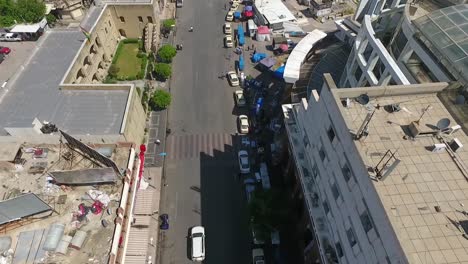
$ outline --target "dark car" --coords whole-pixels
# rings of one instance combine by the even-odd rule
[[[160,228],[161,230],[165,230],[169,229],[169,218],[168,214],[164,214],[160,215],[160,222],[161,220]]]
[[[5,57],[5,55],[0,53],[0,63],[2,63]]]

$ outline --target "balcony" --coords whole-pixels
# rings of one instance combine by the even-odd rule
[[[283,105],[284,122],[291,147],[297,171],[299,174],[300,181],[309,214],[313,227],[315,236],[315,240],[318,244],[322,263],[338,263],[336,256],[336,251],[330,241],[333,241],[328,222],[320,197],[320,193],[318,187],[314,181],[312,165],[306,152],[305,145],[303,142],[303,136],[297,122],[297,111],[305,111],[304,107],[299,103],[297,104],[293,104]]]

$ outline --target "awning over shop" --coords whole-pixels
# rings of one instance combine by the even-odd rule
[[[319,41],[327,36],[327,34],[319,30],[315,30],[311,32],[298,43],[292,51],[286,63],[284,73],[284,78],[285,82],[290,83],[295,83],[299,79],[300,71],[301,66],[305,58],[314,45]]]
[[[269,58],[265,58],[260,61],[260,65],[261,64],[266,67],[269,68],[270,68],[274,65],[276,64],[276,59],[273,57],[267,57]]]

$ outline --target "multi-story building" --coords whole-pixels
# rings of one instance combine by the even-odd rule
[[[283,106],[290,155],[286,167],[285,179],[297,204],[294,217],[298,219],[296,234],[303,250],[305,263],[460,263],[468,261],[468,214],[464,207],[467,201],[468,155],[462,145],[467,143],[468,123],[467,89],[468,85],[468,45],[468,5],[455,1],[450,1],[362,0],[353,18],[337,21],[338,31],[335,35],[352,48],[341,77],[326,74],[323,83],[312,80],[318,76],[314,72],[309,82],[307,96],[298,103]]]
[[[464,4],[454,5],[456,1],[434,1],[380,0],[361,1],[353,19],[339,20],[336,24],[339,30],[338,37],[352,45],[352,51],[341,79],[337,85],[340,87],[375,86],[391,84],[402,84],[427,83],[440,81],[445,82],[456,81],[462,86],[466,87],[468,79],[466,64],[468,60],[465,43],[468,37],[468,5]]]
[[[464,206],[468,201],[468,151],[461,146],[468,143],[467,134],[456,124],[460,116],[450,114],[441,96],[448,83],[438,83],[338,89],[328,73],[321,88],[312,90],[311,97],[293,105],[283,105],[286,129],[289,142],[289,181],[299,208],[294,216],[299,218],[304,236],[303,247],[305,263],[462,263],[468,260],[468,214]]]

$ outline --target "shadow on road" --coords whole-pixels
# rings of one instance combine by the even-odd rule
[[[200,167],[201,221],[206,233],[206,255],[205,264],[217,264],[221,263],[228,264],[249,263],[250,240],[248,236],[248,223],[246,213],[246,207],[241,185],[238,179],[237,150],[234,146],[241,140],[237,136],[231,136],[233,146],[224,144],[224,151],[214,149],[212,156],[205,153],[200,153]]]

